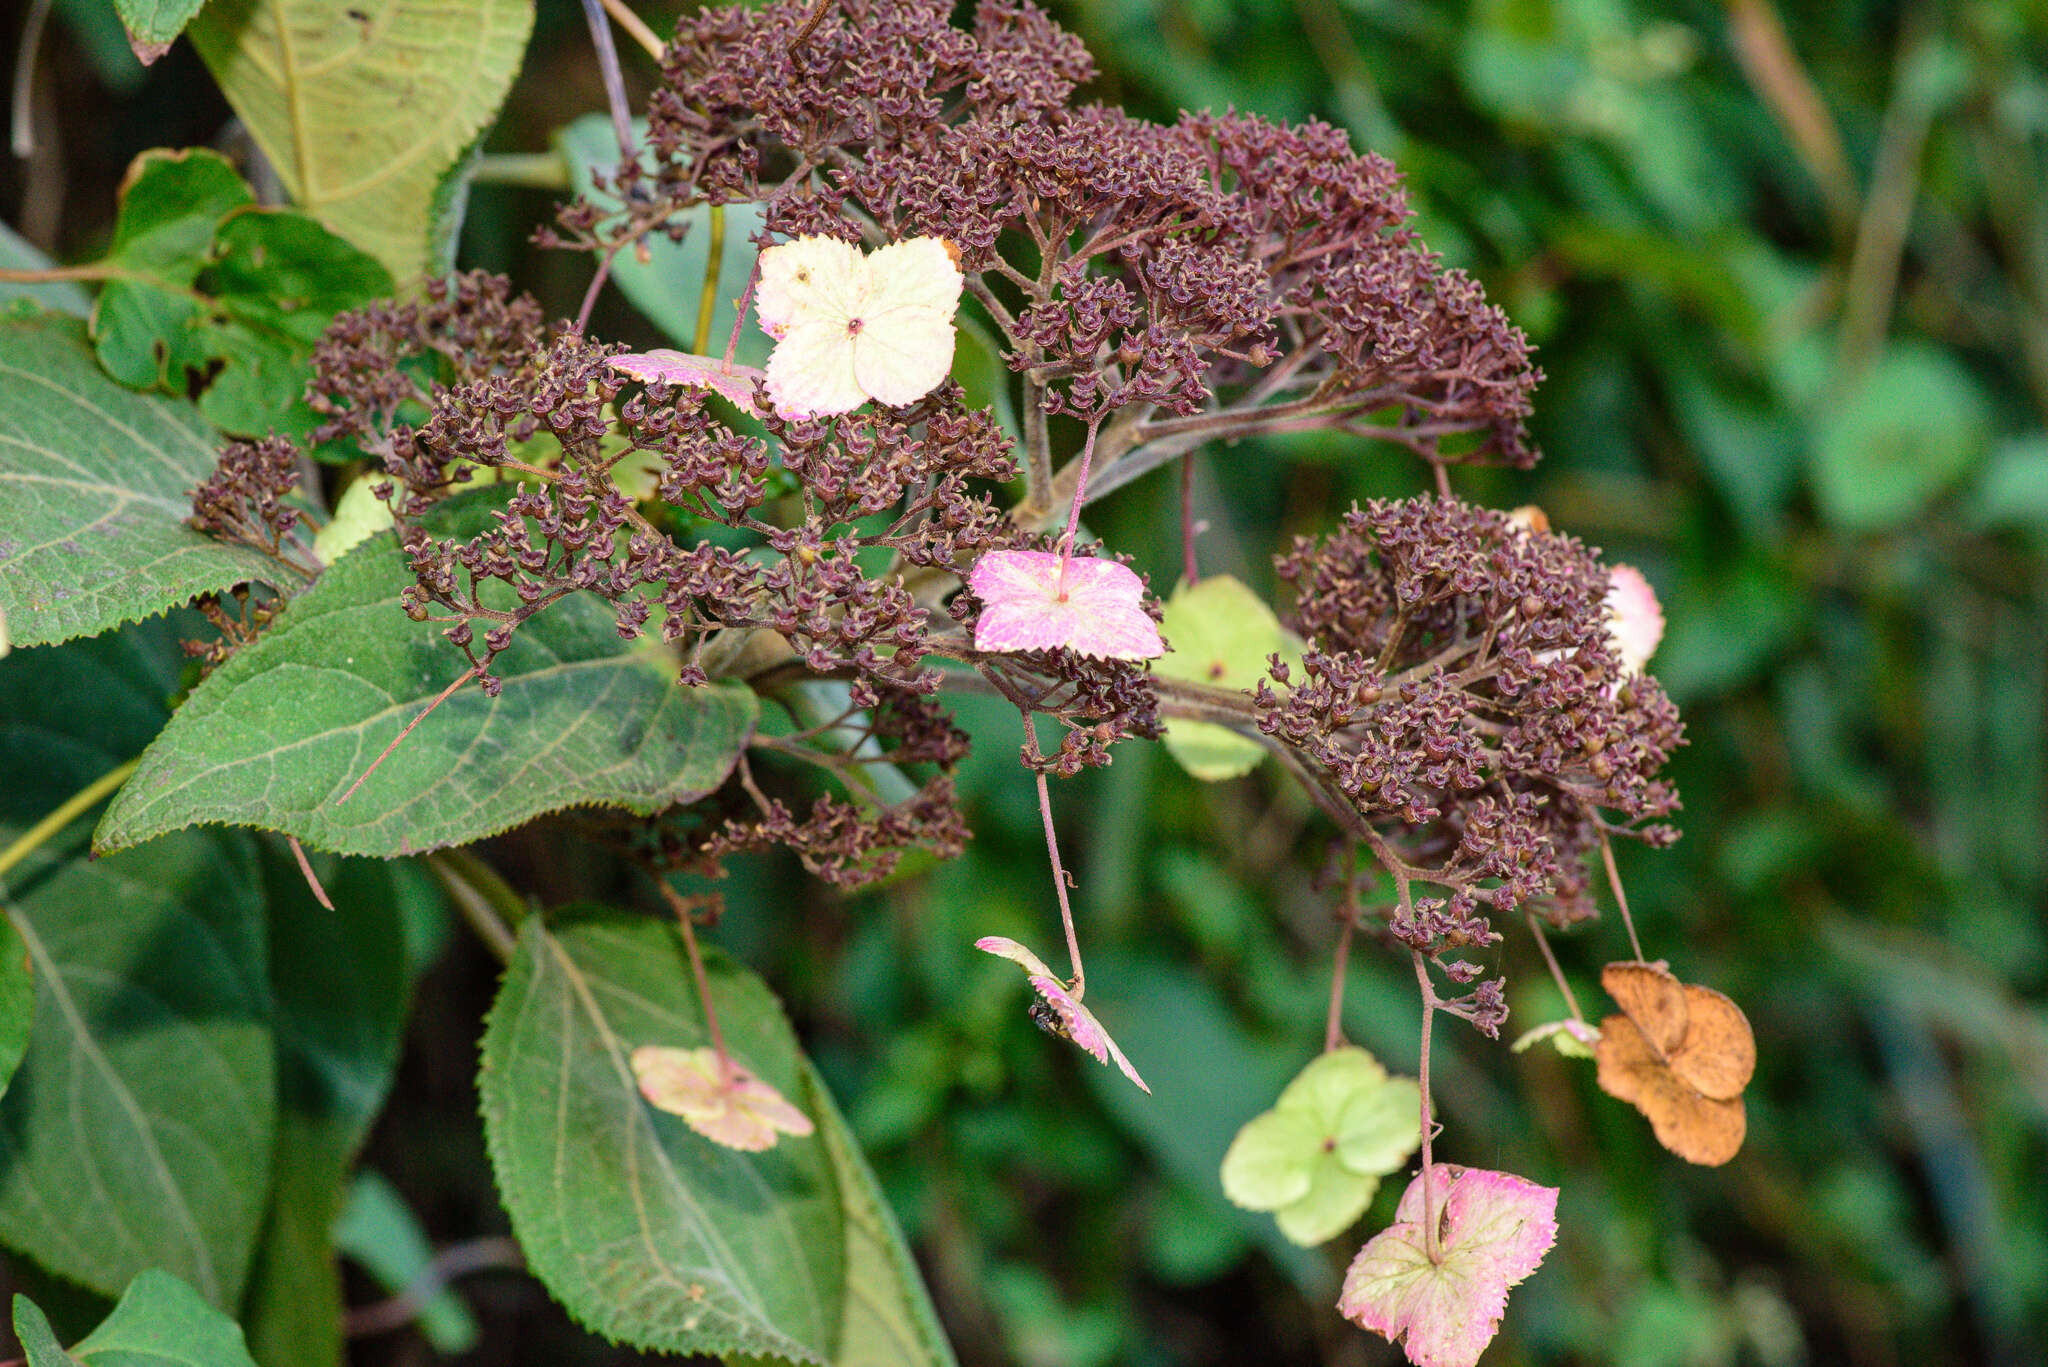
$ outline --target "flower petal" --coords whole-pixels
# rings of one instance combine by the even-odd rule
[[[608,363],[612,369],[646,382],[708,389],[747,411],[755,411],[755,382],[765,373],[757,368],[727,364],[720,358],[700,356],[662,347],[645,353],[632,353],[611,357]]]
[[[975,948],[1009,960],[1018,964],[1034,977],[1053,977],[1052,970],[1030,950],[1019,943],[1006,937],[988,936],[974,941]]]
[[[853,339],[842,324],[824,320],[807,320],[794,323],[773,349],[766,369],[768,398],[778,414],[788,418],[808,418],[848,413],[860,407],[868,398],[855,379]]]
[[[858,246],[828,236],[808,235],[763,250],[759,255],[760,277],[755,296],[756,315],[763,330],[778,340],[799,323],[824,320],[843,328],[869,300],[873,283],[869,267]]]
[[[1239,1130],[1223,1157],[1220,1174],[1224,1194],[1235,1205],[1255,1211],[1273,1211],[1296,1202],[1308,1194],[1312,1183],[1311,1170],[1321,1157],[1325,1135],[1312,1117],[1303,1112],[1275,1109],[1256,1116]]]
[[[870,311],[915,307],[934,311],[949,321],[957,308],[965,280],[943,238],[922,235],[884,246],[866,258],[873,289],[867,303]]]
[[[952,367],[955,347],[955,329],[948,315],[920,305],[880,310],[870,308],[861,315],[859,331],[853,335],[853,366],[856,383],[869,397],[889,406],[905,406],[929,393],[946,379]]]

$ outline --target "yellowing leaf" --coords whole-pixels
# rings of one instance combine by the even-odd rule
[[[336,233],[373,255],[401,282],[446,267],[452,243],[442,240],[450,173],[487,128],[517,73],[533,22],[533,0],[390,0],[356,8],[324,0],[212,0],[186,30],[225,94],[269,159],[294,201]]]

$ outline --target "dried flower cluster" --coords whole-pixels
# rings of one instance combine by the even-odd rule
[[[1341,531],[1321,541],[1302,541],[1278,561],[1279,574],[1296,589],[1295,626],[1310,643],[1298,672],[1281,665],[1258,693],[1259,726],[1299,756],[1298,770],[1377,852],[1403,885],[1417,880],[1448,889],[1449,896],[1405,899],[1389,929],[1398,940],[1431,955],[1496,940],[1488,915],[1534,901],[1553,924],[1565,925],[1594,914],[1582,867],[1604,831],[1664,844],[1676,834],[1655,820],[1677,810],[1677,794],[1658,772],[1682,739],[1677,713],[1652,677],[1625,674],[1608,633],[1608,573],[1595,554],[1570,536],[1525,529],[1499,513],[1445,498],[1376,503],[1347,515]]]
[[[953,28],[943,0],[840,0],[818,16],[810,0],[786,0],[757,9],[723,8],[683,21],[664,61],[664,84],[649,103],[649,151],[604,183],[627,212],[579,201],[563,211],[554,241],[608,254],[656,229],[680,231],[678,212],[699,202],[763,201],[765,240],[814,232],[876,243],[934,233],[956,245],[970,292],[999,333],[1034,414],[1068,413],[1096,425],[1117,414],[1096,459],[1148,467],[1209,438],[1317,424],[1402,443],[1433,459],[1535,460],[1521,425],[1536,380],[1523,337],[1462,273],[1444,271],[1404,225],[1410,211],[1386,159],[1353,151],[1342,131],[1321,123],[1284,128],[1247,115],[1191,115],[1162,127],[1101,107],[1066,104],[1093,66],[1080,44],[1028,3],[982,3],[972,33]],[[1395,409],[1393,424],[1363,419]]]

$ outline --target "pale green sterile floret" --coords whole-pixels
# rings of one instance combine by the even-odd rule
[[[1164,677],[1248,692],[1267,674],[1269,657],[1277,653],[1288,662],[1298,664],[1302,643],[1285,630],[1266,603],[1238,579],[1221,575],[1179,585],[1165,606],[1161,629],[1172,651],[1154,663],[1154,672]],[[1265,752],[1261,743],[1219,724],[1175,719],[1166,724],[1165,740],[1169,751],[1191,775],[1207,782],[1242,776],[1255,768]]]
[[[1244,1125],[1224,1157],[1221,1174],[1225,1195],[1242,1208],[1273,1212],[1283,1234],[1298,1245],[1311,1246],[1327,1241],[1354,1223],[1369,1205],[1383,1176],[1400,1168],[1420,1145],[1420,1092],[1413,1079],[1393,1078],[1364,1049],[1346,1047],[1324,1052],[1287,1086],[1273,1108]]]
[[[375,496],[374,487],[382,481],[373,477],[360,477],[343,491],[327,524],[315,535],[312,550],[322,565],[331,564],[350,549],[394,525],[390,506]]]

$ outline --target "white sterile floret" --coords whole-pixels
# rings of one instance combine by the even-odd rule
[[[780,415],[794,418],[828,416],[852,411],[870,399],[895,407],[909,404],[937,387],[950,372],[956,336],[952,321],[964,281],[943,238],[926,236],[888,245],[865,257],[855,245],[824,236],[805,236],[761,252],[756,314],[764,331],[777,340],[766,369],[767,396]]]

